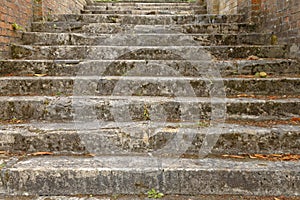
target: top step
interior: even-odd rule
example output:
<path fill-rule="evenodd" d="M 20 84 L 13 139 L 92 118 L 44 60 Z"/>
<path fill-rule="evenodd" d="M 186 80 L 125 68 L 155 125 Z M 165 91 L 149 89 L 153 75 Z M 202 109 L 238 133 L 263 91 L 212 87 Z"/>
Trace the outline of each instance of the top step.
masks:
<path fill-rule="evenodd" d="M 172 0 L 94 0 L 94 2 L 90 4 L 94 4 L 109 3 L 129 3 L 127 2 L 134 3 L 203 3 L 203 0 Z"/>

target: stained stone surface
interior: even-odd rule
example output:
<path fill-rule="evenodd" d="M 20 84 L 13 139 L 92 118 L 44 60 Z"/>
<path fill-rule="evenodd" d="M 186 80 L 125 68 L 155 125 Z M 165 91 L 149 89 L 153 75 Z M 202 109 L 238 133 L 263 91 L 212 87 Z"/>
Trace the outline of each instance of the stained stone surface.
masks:
<path fill-rule="evenodd" d="M 82 158 L 70 157 L 44 157 L 32 158 L 17 162 L 8 168 L 3 170 L 2 174 L 6 188 L 9 193 L 20 194 L 26 193 L 33 194 L 37 192 L 42 195 L 91 194 L 121 194 L 144 193 L 150 188 L 157 188 L 166 194 L 184 194 L 188 195 L 195 194 L 226 194 L 271 195 L 299 195 L 299 161 L 291 162 L 279 162 L 257 161 L 241 162 L 228 160 L 212 159 L 201 159 L 197 160 L 183 159 L 157 159 L 153 157 L 131 157 L 105 156 L 90 158 Z"/>

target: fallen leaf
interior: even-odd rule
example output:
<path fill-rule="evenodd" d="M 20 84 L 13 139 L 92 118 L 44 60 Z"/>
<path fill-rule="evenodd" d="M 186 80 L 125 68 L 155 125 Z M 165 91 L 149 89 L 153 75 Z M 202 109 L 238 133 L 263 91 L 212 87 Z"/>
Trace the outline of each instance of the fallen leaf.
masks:
<path fill-rule="evenodd" d="M 254 156 L 252 156 L 254 155 L 249 155 L 249 158 L 254 159 L 258 158 Z"/>
<path fill-rule="evenodd" d="M 53 155 L 53 153 L 51 152 L 37 152 L 30 154 L 34 156 L 45 155 Z"/>
<path fill-rule="evenodd" d="M 281 200 L 278 198 L 274 197 L 274 200 Z"/>
<path fill-rule="evenodd" d="M 300 122 L 300 117 L 295 117 L 291 118 L 291 121 L 298 122 Z"/>
<path fill-rule="evenodd" d="M 240 159 L 244 159 L 245 157 L 244 156 L 234 155 L 221 155 L 224 157 L 235 158 Z"/>
<path fill-rule="evenodd" d="M 247 60 L 259 60 L 259 57 L 254 55 L 252 55 L 248 57 Z"/>
<path fill-rule="evenodd" d="M 268 156 L 260 154 L 255 154 L 253 155 L 257 158 L 260 158 L 264 159 Z"/>
<path fill-rule="evenodd" d="M 34 76 L 39 77 L 43 77 L 47 75 L 48 74 L 34 74 Z"/>
<path fill-rule="evenodd" d="M 267 98 L 272 100 L 273 99 L 278 99 L 278 97 L 276 96 L 268 96 Z"/>
<path fill-rule="evenodd" d="M 260 72 L 259 75 L 261 78 L 266 78 L 267 77 L 267 73 L 265 72 Z"/>
<path fill-rule="evenodd" d="M 8 152 L 6 151 L 0 151 L 0 154 L 8 154 Z"/>
<path fill-rule="evenodd" d="M 237 77 L 242 78 L 253 78 L 255 76 L 251 75 L 240 75 Z"/>
<path fill-rule="evenodd" d="M 282 157 L 282 155 L 278 154 L 272 154 L 269 156 L 276 157 Z"/>

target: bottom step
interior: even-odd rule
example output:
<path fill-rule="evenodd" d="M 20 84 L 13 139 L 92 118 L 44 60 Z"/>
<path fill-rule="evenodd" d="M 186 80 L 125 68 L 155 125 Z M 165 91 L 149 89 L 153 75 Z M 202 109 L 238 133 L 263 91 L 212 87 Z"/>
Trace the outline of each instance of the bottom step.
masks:
<path fill-rule="evenodd" d="M 259 160 L 246 160 L 240 161 L 228 159 L 214 159 L 210 158 L 200 159 L 161 159 L 152 157 L 122 156 L 78 157 L 57 157 L 35 157 L 22 160 L 13 164 L 8 164 L 2 171 L 2 179 L 8 194 L 23 195 L 76 195 L 80 194 L 84 195 L 119 194 L 144 194 L 148 191 L 153 188 L 168 195 L 197 195 L 201 194 L 208 195 L 222 195 L 226 194 L 237 195 L 280 196 L 280 195 L 291 196 L 300 196 L 300 161 L 295 161 L 283 162 Z"/>

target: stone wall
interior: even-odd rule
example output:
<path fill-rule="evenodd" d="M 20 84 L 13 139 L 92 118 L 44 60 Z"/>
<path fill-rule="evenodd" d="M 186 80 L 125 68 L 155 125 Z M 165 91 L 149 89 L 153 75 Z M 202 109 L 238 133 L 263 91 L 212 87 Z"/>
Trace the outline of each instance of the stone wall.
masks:
<path fill-rule="evenodd" d="M 0 58 L 9 58 L 9 45 L 12 43 L 18 43 L 20 40 L 22 30 L 30 30 L 30 25 L 32 21 L 47 20 L 51 15 L 67 13 L 79 13 L 83 6 L 87 0 L 1 0 L 0 9 Z"/>

